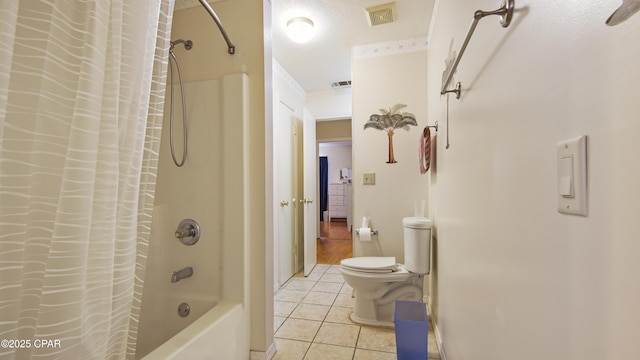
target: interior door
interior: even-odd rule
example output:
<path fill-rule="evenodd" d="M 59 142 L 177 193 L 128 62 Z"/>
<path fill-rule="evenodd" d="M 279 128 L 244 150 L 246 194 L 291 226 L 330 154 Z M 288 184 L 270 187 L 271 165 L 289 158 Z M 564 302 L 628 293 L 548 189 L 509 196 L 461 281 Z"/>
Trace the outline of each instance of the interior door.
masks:
<path fill-rule="evenodd" d="M 290 278 L 294 275 L 294 242 L 295 238 L 294 231 L 295 212 L 294 199 L 294 172 L 295 168 L 293 152 L 294 150 L 294 113 L 292 109 L 282 102 L 279 102 L 277 119 L 278 123 L 278 153 L 277 157 L 278 165 L 278 194 L 276 199 L 279 203 L 278 224 L 278 238 L 274 240 L 278 243 L 278 281 L 281 286 Z"/>
<path fill-rule="evenodd" d="M 316 264 L 317 258 L 316 250 L 317 232 L 317 208 L 318 204 L 317 197 L 317 171 L 316 140 L 316 121 L 312 114 L 305 108 L 303 111 L 303 163 L 303 196 L 301 203 L 304 209 L 303 215 L 304 237 L 304 275 L 308 276 L 311 271 Z"/>

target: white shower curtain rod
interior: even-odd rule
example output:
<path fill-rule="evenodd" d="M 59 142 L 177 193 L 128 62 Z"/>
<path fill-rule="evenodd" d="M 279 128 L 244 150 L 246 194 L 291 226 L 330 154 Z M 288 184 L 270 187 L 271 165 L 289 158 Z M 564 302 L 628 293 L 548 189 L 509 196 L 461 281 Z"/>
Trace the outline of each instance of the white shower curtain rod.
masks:
<path fill-rule="evenodd" d="M 231 42 L 219 18 L 215 12 L 207 2 L 206 0 L 198 0 L 211 16 L 217 25 L 221 32 L 227 44 L 228 48 L 228 53 L 231 54 L 235 54 L 235 47 Z"/>

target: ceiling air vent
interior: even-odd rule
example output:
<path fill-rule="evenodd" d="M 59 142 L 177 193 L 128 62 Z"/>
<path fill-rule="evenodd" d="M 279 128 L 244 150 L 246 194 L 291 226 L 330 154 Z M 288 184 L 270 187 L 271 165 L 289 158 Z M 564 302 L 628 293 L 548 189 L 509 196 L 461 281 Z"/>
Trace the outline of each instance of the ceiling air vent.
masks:
<path fill-rule="evenodd" d="M 343 81 L 333 82 L 331 84 L 332 88 L 339 88 L 350 87 L 351 85 L 351 80 L 347 80 Z"/>
<path fill-rule="evenodd" d="M 369 16 L 369 20 L 370 26 L 373 26 L 390 23 L 395 21 L 397 16 L 396 6 L 395 2 L 391 2 L 393 3 L 389 3 L 366 8 L 366 10 Z"/>

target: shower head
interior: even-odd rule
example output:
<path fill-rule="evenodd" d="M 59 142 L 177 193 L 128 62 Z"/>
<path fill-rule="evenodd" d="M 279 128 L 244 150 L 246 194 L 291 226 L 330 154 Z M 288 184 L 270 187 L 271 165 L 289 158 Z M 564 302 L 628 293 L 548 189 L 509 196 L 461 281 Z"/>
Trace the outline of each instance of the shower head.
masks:
<path fill-rule="evenodd" d="M 176 44 L 184 43 L 185 48 L 186 50 L 190 50 L 193 46 L 193 42 L 191 40 L 187 40 L 180 39 L 173 41 L 170 41 L 170 50 L 172 50 Z"/>

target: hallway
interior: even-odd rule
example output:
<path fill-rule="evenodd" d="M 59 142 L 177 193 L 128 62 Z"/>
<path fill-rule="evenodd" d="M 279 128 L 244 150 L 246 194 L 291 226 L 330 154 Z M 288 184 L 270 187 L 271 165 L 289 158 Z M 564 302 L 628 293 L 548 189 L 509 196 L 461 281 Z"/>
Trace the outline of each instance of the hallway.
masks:
<path fill-rule="evenodd" d="M 352 257 L 352 236 L 350 231 L 348 231 L 346 221 L 334 221 L 330 222 L 324 221 L 320 221 L 320 235 L 317 241 L 317 264 L 329 264 L 338 265 L 342 259 L 348 258 Z"/>

